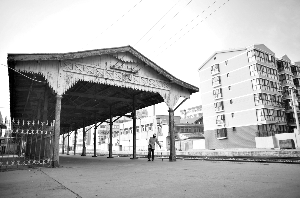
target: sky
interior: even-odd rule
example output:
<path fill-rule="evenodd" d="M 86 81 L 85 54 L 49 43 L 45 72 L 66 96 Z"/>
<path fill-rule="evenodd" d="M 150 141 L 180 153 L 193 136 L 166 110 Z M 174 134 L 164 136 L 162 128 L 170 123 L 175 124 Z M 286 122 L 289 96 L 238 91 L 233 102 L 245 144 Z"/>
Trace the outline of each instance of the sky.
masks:
<path fill-rule="evenodd" d="M 176 77 L 199 88 L 200 80 L 198 74 L 198 68 L 216 51 L 247 47 L 254 44 L 264 44 L 275 53 L 278 58 L 286 54 L 294 62 L 300 61 L 300 0 L 294 0 L 178 0 L 53 0 L 49 1 L 43 0 L 0 0 L 0 65 L 0 87 L 0 107 L 3 117 L 9 116 L 9 95 L 7 67 L 3 66 L 7 64 L 7 53 L 63 53 L 131 45 L 142 54 Z M 175 115 L 180 115 L 179 110 L 201 105 L 200 93 L 195 93 L 175 111 Z M 163 103 L 156 106 L 156 114 L 168 114 L 166 105 Z M 148 108 L 149 113 L 152 114 L 152 108 Z"/>

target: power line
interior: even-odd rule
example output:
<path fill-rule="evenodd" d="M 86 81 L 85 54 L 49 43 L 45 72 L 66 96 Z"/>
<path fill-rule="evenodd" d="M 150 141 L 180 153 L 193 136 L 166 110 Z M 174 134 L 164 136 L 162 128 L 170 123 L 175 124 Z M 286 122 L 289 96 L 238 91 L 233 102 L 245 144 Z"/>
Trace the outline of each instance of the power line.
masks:
<path fill-rule="evenodd" d="M 114 25 L 121 19 L 137 6 L 139 4 L 144 0 L 141 0 L 132 7 L 125 13 L 120 17 L 104 30 L 102 32 L 89 42 L 86 44 L 88 45 L 98 38 L 100 36 L 110 28 Z"/>
<path fill-rule="evenodd" d="M 188 6 L 186 5 L 188 5 L 192 2 L 190 1 L 184 6 L 186 7 L 184 7 L 180 10 L 167 22 L 159 29 L 157 33 L 159 32 L 170 22 L 184 9 Z M 148 42 L 156 35 L 153 35 L 153 36 L 149 38 L 147 42 Z"/>
<path fill-rule="evenodd" d="M 168 49 L 169 48 L 175 43 L 178 41 L 187 34 L 191 31 L 197 26 L 208 18 L 219 9 L 225 5 L 226 3 L 230 1 L 231 0 L 227 0 L 229 1 L 225 2 L 212 12 L 198 23 L 186 32 L 176 40 L 174 41 L 168 46 L 159 53 L 161 53 Z M 180 32 L 193 21 L 193 20 L 189 23 L 179 31 L 177 32 L 162 45 L 158 48 L 162 48 L 160 47 L 162 46 L 174 37 Z M 196 18 L 195 16 L 195 19 L 198 18 L 199 14 Z M 214 1 L 213 5 L 215 3 Z"/>
<path fill-rule="evenodd" d="M 167 14 L 171 11 L 180 0 L 176 3 L 176 4 L 171 7 L 172 8 L 168 10 L 155 24 L 141 37 L 134 45 L 135 46 L 151 31 Z M 186 4 L 186 5 L 185 7 L 191 3 L 193 1 L 191 0 Z M 177 13 L 173 18 L 176 17 L 181 10 L 178 12 Z M 114 66 L 118 64 L 117 63 L 119 63 L 120 60 L 118 60 L 116 64 L 114 64 Z M 121 58 L 122 60 L 125 55 L 122 55 L 124 56 Z M 124 63 L 123 62 L 121 66 L 123 66 Z"/>
<path fill-rule="evenodd" d="M 164 15 L 150 28 L 135 44 L 134 45 L 134 46 L 138 44 L 152 29 L 167 15 L 179 2 L 180 1 L 182 0 L 177 1 Z M 190 0 L 189 4 L 191 1 L 193 0 Z"/>
<path fill-rule="evenodd" d="M 0 64 L 1 65 L 6 67 L 16 72 L 29 79 L 36 82 L 43 83 L 45 82 L 41 81 L 37 80 L 25 75 L 18 71 L 13 68 L 10 67 L 4 64 Z"/>
<path fill-rule="evenodd" d="M 214 1 L 214 2 L 201 12 L 201 14 L 199 14 L 188 23 L 178 31 L 172 36 L 161 45 L 157 48 L 159 49 L 160 48 L 165 44 L 179 33 L 186 27 L 196 19 L 207 10 L 214 4 L 215 4 L 216 1 Z"/>

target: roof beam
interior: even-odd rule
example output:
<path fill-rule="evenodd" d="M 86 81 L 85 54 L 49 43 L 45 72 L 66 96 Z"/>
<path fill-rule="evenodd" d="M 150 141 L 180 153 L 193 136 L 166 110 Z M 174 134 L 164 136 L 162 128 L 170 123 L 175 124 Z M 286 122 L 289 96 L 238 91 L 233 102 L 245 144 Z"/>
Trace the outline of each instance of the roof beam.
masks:
<path fill-rule="evenodd" d="M 87 107 L 76 106 L 68 105 L 62 105 L 62 108 L 69 109 L 77 109 L 81 110 L 94 111 L 108 110 L 108 108 L 101 108 Z"/>
<path fill-rule="evenodd" d="M 102 99 L 112 101 L 130 102 L 134 101 L 132 99 L 128 99 L 116 97 L 103 96 L 91 94 L 81 93 L 72 92 L 68 92 L 68 93 L 64 95 L 76 96 L 84 98 L 100 99 Z"/>

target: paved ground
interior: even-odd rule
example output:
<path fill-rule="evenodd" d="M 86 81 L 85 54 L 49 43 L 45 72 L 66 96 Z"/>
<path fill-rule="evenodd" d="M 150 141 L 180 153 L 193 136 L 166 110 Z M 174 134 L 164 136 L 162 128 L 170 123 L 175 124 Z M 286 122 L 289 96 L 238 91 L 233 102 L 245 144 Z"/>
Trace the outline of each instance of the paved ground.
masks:
<path fill-rule="evenodd" d="M 133 161 L 127 157 L 116 157 L 112 159 L 105 157 L 100 157 L 94 158 L 90 156 L 83 157 L 70 155 L 71 156 L 62 155 L 60 159 L 61 168 L 40 168 L 0 172 L 0 197 L 106 197 L 197 197 L 296 197 L 300 198 L 300 165 L 296 164 L 287 164 L 242 162 L 232 162 L 189 160 L 178 160 L 175 162 L 162 161 L 157 159 L 153 162 L 149 162 L 144 157 Z"/>

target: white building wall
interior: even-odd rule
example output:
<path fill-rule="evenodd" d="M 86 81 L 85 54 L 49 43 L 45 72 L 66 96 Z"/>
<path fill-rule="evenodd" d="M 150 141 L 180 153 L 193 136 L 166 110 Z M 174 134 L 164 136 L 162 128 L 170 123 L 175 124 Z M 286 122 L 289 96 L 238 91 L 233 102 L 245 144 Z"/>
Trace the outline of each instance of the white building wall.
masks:
<path fill-rule="evenodd" d="M 166 150 L 167 146 L 166 137 L 168 136 L 168 132 L 169 128 L 168 125 L 162 125 L 162 129 L 161 127 L 162 133 L 160 134 L 158 133 L 157 128 L 153 127 L 156 123 L 156 117 L 154 116 L 149 116 L 151 117 L 147 117 L 140 119 L 136 119 L 137 128 L 139 128 L 139 132 L 136 133 L 136 150 L 139 151 L 147 151 L 148 149 L 148 144 L 149 138 L 153 136 L 153 132 L 157 134 L 158 140 L 161 144 L 163 148 L 160 149 L 158 145 L 156 145 L 156 150 Z M 133 137 L 132 128 L 130 131 L 129 129 L 133 127 L 133 123 L 134 122 L 130 121 L 128 122 L 120 123 L 120 132 L 118 136 L 114 137 L 112 142 L 113 146 L 113 151 L 118 151 L 122 148 L 122 151 L 132 151 L 133 149 Z M 109 138 L 107 138 L 106 137 L 104 147 L 101 143 L 100 150 L 103 150 L 108 151 L 108 146 L 109 142 Z M 124 134 L 124 129 L 128 129 L 129 130 L 129 134 Z M 151 127 L 146 127 L 146 125 L 151 126 L 152 124 L 152 129 L 149 128 Z M 143 128 L 143 130 L 140 129 Z"/>

